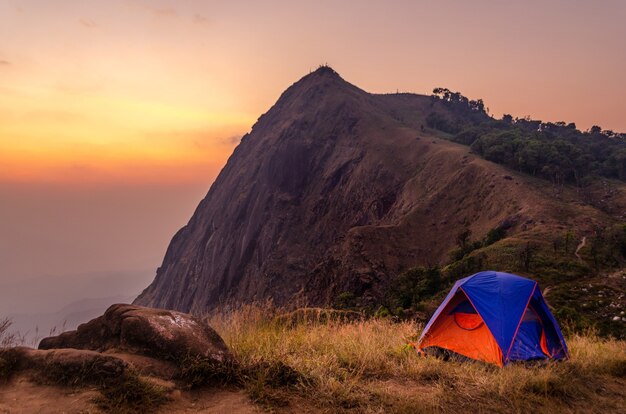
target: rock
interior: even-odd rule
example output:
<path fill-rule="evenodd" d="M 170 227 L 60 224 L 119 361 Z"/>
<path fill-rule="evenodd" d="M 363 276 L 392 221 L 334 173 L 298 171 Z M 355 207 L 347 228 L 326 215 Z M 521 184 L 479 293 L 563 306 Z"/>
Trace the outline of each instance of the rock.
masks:
<path fill-rule="evenodd" d="M 621 317 L 620 316 L 616 316 L 611 319 L 614 321 L 620 321 L 621 319 Z"/>
<path fill-rule="evenodd" d="M 30 370 L 36 372 L 38 378 L 45 379 L 56 383 L 73 384 L 79 383 L 84 384 L 98 384 L 105 380 L 118 377 L 124 373 L 129 366 L 127 363 L 115 357 L 89 350 L 69 349 L 40 350 L 24 347 L 0 349 L 0 359 L 11 362 L 12 370 L 17 371 Z"/>
<path fill-rule="evenodd" d="M 187 314 L 171 311 L 141 307 L 135 305 L 117 304 L 109 307 L 103 315 L 78 327 L 76 331 L 69 331 L 56 336 L 43 339 L 39 345 L 39 349 L 68 348 L 84 349 L 98 351 L 116 350 L 155 357 L 167 360 L 178 361 L 186 357 L 202 357 L 222 362 L 231 355 L 221 337 L 208 325 L 207 321 Z"/>

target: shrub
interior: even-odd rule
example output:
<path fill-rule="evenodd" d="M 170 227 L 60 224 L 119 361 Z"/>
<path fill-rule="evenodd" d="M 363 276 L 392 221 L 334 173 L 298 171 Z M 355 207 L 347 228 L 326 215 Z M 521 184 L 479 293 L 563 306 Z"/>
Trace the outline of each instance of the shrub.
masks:
<path fill-rule="evenodd" d="M 8 381 L 14 373 L 17 364 L 17 360 L 14 355 L 7 354 L 3 354 L 0 358 L 0 383 L 3 382 Z"/>
<path fill-rule="evenodd" d="M 422 301 L 429 298 L 441 290 L 442 285 L 440 268 L 435 266 L 430 268 L 416 267 L 411 269 L 401 274 L 392 281 L 389 288 L 386 299 L 392 309 L 399 308 L 408 309 L 416 306 Z"/>
<path fill-rule="evenodd" d="M 124 414 L 128 414 L 152 412 L 157 408 L 170 400 L 164 388 L 142 379 L 136 373 L 128 372 L 118 378 L 107 382 L 100 390 L 100 396 L 95 398 L 94 401 L 99 408 L 106 412 Z"/>
<path fill-rule="evenodd" d="M 334 306 L 339 309 L 350 309 L 356 307 L 357 303 L 357 299 L 356 295 L 352 292 L 341 292 L 336 298 L 334 302 Z"/>
<path fill-rule="evenodd" d="M 243 380 L 243 374 L 239 365 L 235 360 L 229 358 L 224 361 L 218 362 L 213 359 L 199 356 L 188 356 L 179 362 L 180 371 L 179 378 L 190 388 L 201 386 L 211 386 L 240 385 Z"/>

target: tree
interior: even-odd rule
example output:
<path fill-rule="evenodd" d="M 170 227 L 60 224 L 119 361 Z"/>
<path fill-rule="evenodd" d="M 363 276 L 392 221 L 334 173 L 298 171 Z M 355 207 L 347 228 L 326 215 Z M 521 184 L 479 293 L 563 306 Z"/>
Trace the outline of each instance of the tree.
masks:
<path fill-rule="evenodd" d="M 573 231 L 572 230 L 568 230 L 565 234 L 565 238 L 564 249 L 565 254 L 568 254 L 569 252 L 569 247 L 570 243 L 574 238 L 575 235 Z"/>
<path fill-rule="evenodd" d="M 602 132 L 602 128 L 599 126 L 595 125 L 590 128 L 589 133 L 595 135 L 600 134 Z"/>
<path fill-rule="evenodd" d="M 506 237 L 507 229 L 503 226 L 499 226 L 497 227 L 492 229 L 488 232 L 483 241 L 483 246 L 488 246 Z"/>
<path fill-rule="evenodd" d="M 432 267 L 418 267 L 410 269 L 396 277 L 391 286 L 388 292 L 387 297 L 389 304 L 394 309 L 399 307 L 405 309 L 413 307 L 422 301 L 440 291 L 441 287 L 441 272 L 438 266 Z"/>
<path fill-rule="evenodd" d="M 549 180 L 556 186 L 572 183 L 581 186 L 597 176 L 619 179 L 626 182 L 626 136 L 594 125 L 588 132 L 584 133 L 577 129 L 575 123 L 562 121 L 552 122 L 545 122 L 527 117 L 514 119 L 510 114 L 503 115 L 502 120 L 498 121 L 486 116 L 483 100 L 469 100 L 461 94 L 445 88 L 434 88 L 433 98 L 448 109 L 431 113 L 426 120 L 428 127 L 455 135 L 450 140 L 470 146 L 472 152 L 490 161 Z"/>
<path fill-rule="evenodd" d="M 521 264 L 523 268 L 526 272 L 530 271 L 530 267 L 536 250 L 535 246 L 528 242 L 527 242 L 524 248 L 520 251 L 519 256 Z"/>
<path fill-rule="evenodd" d="M 458 233 L 457 236 L 457 244 L 460 248 L 464 250 L 468 247 L 471 235 L 472 234 L 470 229 L 469 228 L 465 228 L 465 229 Z"/>

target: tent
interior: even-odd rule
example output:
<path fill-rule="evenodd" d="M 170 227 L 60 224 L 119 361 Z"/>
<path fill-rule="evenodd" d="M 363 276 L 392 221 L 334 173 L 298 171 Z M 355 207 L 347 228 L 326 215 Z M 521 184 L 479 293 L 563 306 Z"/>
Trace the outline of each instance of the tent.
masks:
<path fill-rule="evenodd" d="M 567 359 L 569 355 L 563 336 L 557 323 L 546 303 L 536 282 L 513 274 L 491 271 L 483 271 L 457 281 L 426 326 L 418 342 L 418 350 L 426 352 L 443 349 L 465 357 L 502 366 L 514 361 L 524 361 L 542 359 Z"/>

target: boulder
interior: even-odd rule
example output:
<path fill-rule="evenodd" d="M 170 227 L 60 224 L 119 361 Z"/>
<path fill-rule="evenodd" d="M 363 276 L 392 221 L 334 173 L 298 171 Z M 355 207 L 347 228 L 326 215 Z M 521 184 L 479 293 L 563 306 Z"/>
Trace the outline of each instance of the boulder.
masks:
<path fill-rule="evenodd" d="M 57 336 L 45 338 L 39 343 L 39 349 L 75 348 L 102 352 L 112 350 L 144 355 L 166 360 L 179 361 L 187 357 L 201 357 L 221 362 L 232 357 L 226 345 L 219 335 L 210 327 L 207 321 L 184 313 L 125 304 L 116 304 L 108 308 L 104 315 L 79 326 L 76 330 L 63 333 Z"/>

